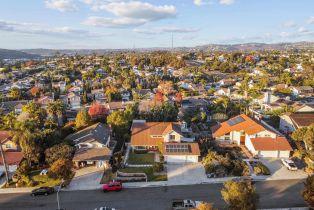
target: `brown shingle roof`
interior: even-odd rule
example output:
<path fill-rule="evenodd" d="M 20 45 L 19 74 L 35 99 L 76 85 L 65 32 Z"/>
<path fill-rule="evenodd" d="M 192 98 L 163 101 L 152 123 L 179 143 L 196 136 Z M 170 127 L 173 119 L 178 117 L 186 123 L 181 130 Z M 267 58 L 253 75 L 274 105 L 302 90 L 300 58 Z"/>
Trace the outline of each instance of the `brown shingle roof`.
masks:
<path fill-rule="evenodd" d="M 293 122 L 296 126 L 297 128 L 302 127 L 308 126 L 312 124 L 313 122 L 314 124 L 314 113 L 305 113 L 299 112 L 301 113 L 293 113 L 289 115 L 291 116 L 289 116 Z"/>
<path fill-rule="evenodd" d="M 292 149 L 289 143 L 285 137 L 279 137 L 275 138 L 267 137 L 259 137 L 255 138 L 251 138 L 251 141 L 255 150 L 258 151 L 292 151 Z"/>
<path fill-rule="evenodd" d="M 81 148 L 76 151 L 74 157 L 73 156 L 73 161 L 86 161 L 103 160 L 109 160 L 111 156 L 112 152 L 109 148 L 105 147 L 101 147 L 103 148 Z"/>
<path fill-rule="evenodd" d="M 239 123 L 232 126 L 228 124 L 228 122 L 229 120 L 222 123 L 218 125 L 211 127 L 213 137 L 218 137 L 226 134 L 232 131 L 239 131 L 243 130 L 246 133 L 250 135 L 253 134 L 266 130 L 268 130 L 266 128 L 257 122 L 246 115 L 244 114 L 242 114 L 240 115 L 230 119 L 231 120 L 232 120 L 240 116 L 241 117 L 245 120 L 244 121 Z"/>

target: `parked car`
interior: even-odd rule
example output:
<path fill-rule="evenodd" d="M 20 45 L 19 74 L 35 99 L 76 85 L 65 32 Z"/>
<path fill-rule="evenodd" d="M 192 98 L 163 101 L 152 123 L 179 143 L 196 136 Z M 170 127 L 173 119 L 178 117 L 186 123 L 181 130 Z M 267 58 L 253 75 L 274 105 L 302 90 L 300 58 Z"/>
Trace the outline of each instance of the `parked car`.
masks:
<path fill-rule="evenodd" d="M 174 199 L 172 202 L 172 210 L 185 210 L 194 209 L 198 207 L 201 202 L 202 201 L 195 201 L 188 199 Z"/>
<path fill-rule="evenodd" d="M 42 187 L 32 190 L 31 195 L 33 196 L 42 195 L 46 195 L 46 196 L 50 194 L 54 193 L 55 189 L 54 191 L 54 188 L 50 187 Z"/>
<path fill-rule="evenodd" d="M 121 191 L 122 189 L 122 183 L 120 182 L 110 182 L 110 183 L 103 185 L 102 188 L 104 192 L 113 191 Z"/>
<path fill-rule="evenodd" d="M 94 209 L 95 210 L 117 210 L 115 208 L 105 207 L 102 207 Z"/>
<path fill-rule="evenodd" d="M 4 174 L 4 171 L 0 171 L 0 177 L 4 176 L 5 172 Z"/>
<path fill-rule="evenodd" d="M 298 170 L 298 169 L 296 165 L 293 160 L 287 159 L 281 159 L 282 162 L 284 166 L 286 166 L 289 170 L 293 170 L 294 171 Z"/>

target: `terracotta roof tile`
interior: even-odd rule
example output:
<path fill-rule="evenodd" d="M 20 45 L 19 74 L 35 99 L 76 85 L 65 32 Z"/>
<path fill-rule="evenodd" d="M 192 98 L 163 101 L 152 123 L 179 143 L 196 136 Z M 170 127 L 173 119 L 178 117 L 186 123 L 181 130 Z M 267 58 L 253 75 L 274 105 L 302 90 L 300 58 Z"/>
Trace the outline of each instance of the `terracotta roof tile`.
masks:
<path fill-rule="evenodd" d="M 165 139 L 162 137 L 157 137 L 153 138 L 151 137 L 152 135 L 157 136 L 161 136 L 166 134 L 173 130 L 180 134 L 181 134 L 180 129 L 180 124 L 176 122 L 149 122 L 145 123 L 141 122 L 134 122 L 131 129 L 132 133 L 131 140 L 131 144 L 134 146 L 154 146 L 158 145 L 158 141 L 159 143 Z"/>
<path fill-rule="evenodd" d="M 8 165 L 19 165 L 19 164 L 23 158 L 23 156 L 22 152 L 11 151 L 9 152 L 6 151 L 5 153 L 4 151 L 5 159 Z M 3 165 L 3 160 L 1 155 L 0 158 L 0 165 Z"/>
<path fill-rule="evenodd" d="M 251 141 L 255 150 L 258 151 L 292 151 L 292 149 L 289 143 L 285 137 L 279 137 L 275 138 L 267 137 L 259 137 L 255 138 L 251 138 Z"/>
<path fill-rule="evenodd" d="M 0 131 L 0 140 L 3 144 L 6 140 L 11 138 L 11 134 L 10 131 Z"/>
<path fill-rule="evenodd" d="M 226 121 L 218 125 L 211 127 L 211 132 L 212 130 L 213 137 L 218 137 L 226 134 L 232 131 L 239 131 L 243 130 L 246 133 L 250 135 L 253 134 L 266 130 L 268 130 L 266 128 L 251 118 L 244 114 L 240 114 L 242 115 L 237 116 Z M 241 117 L 245 120 L 234 125 L 229 125 L 228 122 L 229 121 L 234 119 L 238 117 Z"/>

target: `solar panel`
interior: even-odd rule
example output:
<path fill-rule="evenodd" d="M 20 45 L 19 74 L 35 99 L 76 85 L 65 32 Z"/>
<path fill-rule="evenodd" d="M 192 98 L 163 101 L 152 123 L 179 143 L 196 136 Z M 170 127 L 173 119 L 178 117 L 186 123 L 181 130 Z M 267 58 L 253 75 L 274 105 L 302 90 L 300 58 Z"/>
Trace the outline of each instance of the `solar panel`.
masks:
<path fill-rule="evenodd" d="M 233 126 L 237 124 L 245 121 L 245 119 L 243 117 L 239 116 L 236 117 L 227 121 L 227 123 L 229 126 Z"/>
<path fill-rule="evenodd" d="M 166 145 L 166 152 L 169 153 L 189 153 L 191 152 L 191 148 L 190 145 L 185 144 L 181 145 L 183 144 L 172 144 L 170 145 Z"/>

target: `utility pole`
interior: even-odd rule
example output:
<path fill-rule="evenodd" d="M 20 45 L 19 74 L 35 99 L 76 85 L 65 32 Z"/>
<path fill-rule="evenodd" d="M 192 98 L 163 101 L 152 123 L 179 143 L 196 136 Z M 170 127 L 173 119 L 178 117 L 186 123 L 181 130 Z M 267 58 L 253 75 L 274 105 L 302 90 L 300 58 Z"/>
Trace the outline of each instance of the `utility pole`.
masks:
<path fill-rule="evenodd" d="M 58 209 L 56 210 L 64 210 L 60 208 L 60 204 L 59 195 L 60 189 L 61 189 L 64 182 L 63 178 L 62 181 L 59 187 L 58 186 L 57 195 L 57 201 Z"/>
<path fill-rule="evenodd" d="M 9 177 L 7 165 L 4 153 L 2 146 L 2 142 L 0 139 L 0 146 L 1 154 L 5 170 L 6 178 L 6 183 L 9 184 Z M 5 142 L 7 139 L 6 137 Z"/>

